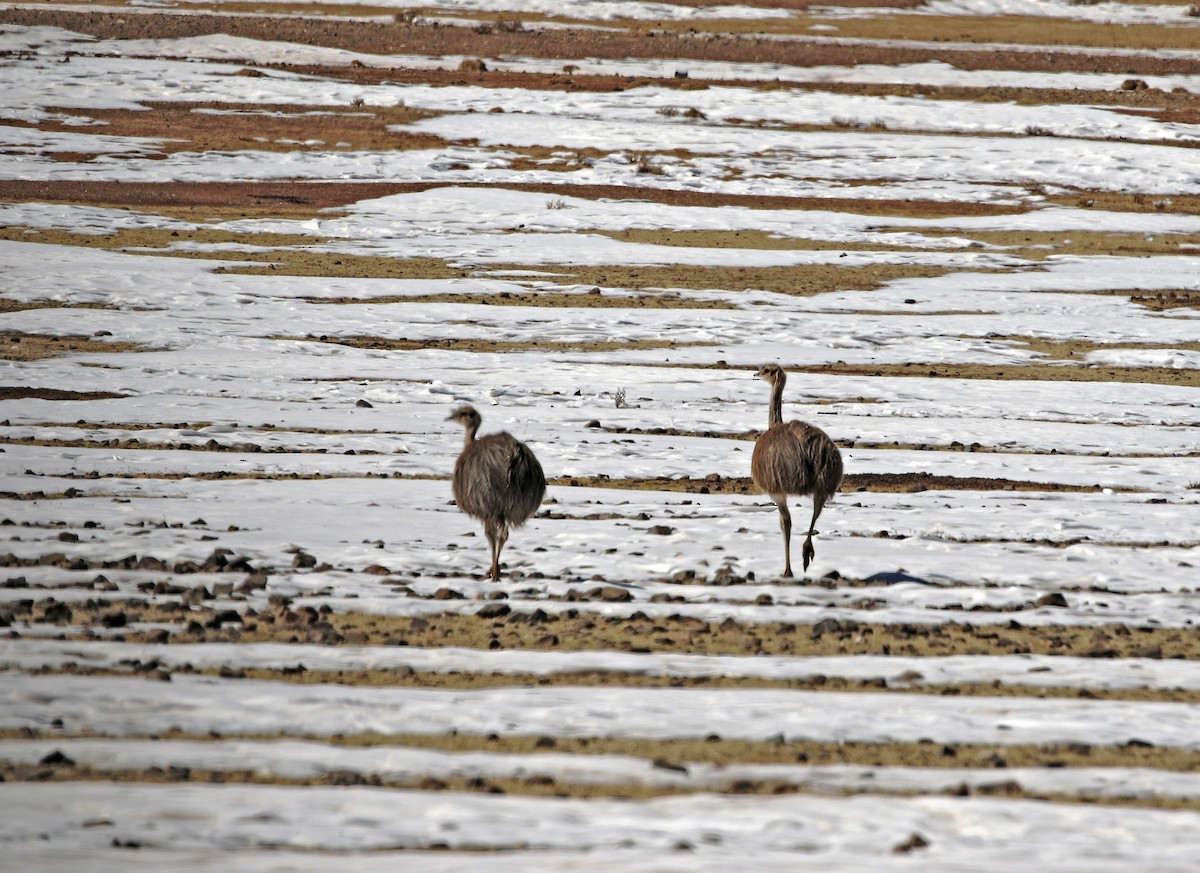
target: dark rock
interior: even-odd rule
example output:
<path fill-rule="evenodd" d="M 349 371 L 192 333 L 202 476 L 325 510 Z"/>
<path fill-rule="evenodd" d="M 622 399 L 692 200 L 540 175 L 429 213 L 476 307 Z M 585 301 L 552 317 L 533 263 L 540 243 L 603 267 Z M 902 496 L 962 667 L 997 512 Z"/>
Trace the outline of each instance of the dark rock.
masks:
<path fill-rule="evenodd" d="M 306 641 L 312 643 L 324 645 L 337 645 L 343 641 L 342 635 L 336 632 L 332 625 L 327 622 L 318 622 L 308 629 L 306 636 Z"/>
<path fill-rule="evenodd" d="M 267 587 L 268 581 L 268 573 L 260 570 L 247 575 L 245 579 L 233 589 L 237 593 L 245 594 L 257 590 L 263 590 Z"/>
<path fill-rule="evenodd" d="M 812 634 L 815 638 L 825 633 L 834 633 L 842 631 L 841 623 L 836 619 L 832 618 L 825 618 L 813 625 Z"/>
<path fill-rule="evenodd" d="M 223 624 L 228 622 L 233 623 L 242 623 L 242 617 L 234 610 L 230 609 L 221 611 L 216 613 L 205 622 L 205 626 L 209 628 L 218 628 Z"/>
<path fill-rule="evenodd" d="M 729 565 L 724 565 L 717 569 L 713 575 L 713 583 L 719 585 L 733 585 L 744 584 L 747 580 L 745 576 L 740 575 Z"/>
<path fill-rule="evenodd" d="M 73 615 L 72 611 L 68 604 L 61 602 L 55 602 L 45 607 L 43 611 L 42 620 L 49 623 L 60 624 L 70 623 Z"/>
<path fill-rule="evenodd" d="M 1041 595 L 1034 601 L 1034 607 L 1054 607 L 1065 608 L 1069 605 L 1064 595 L 1058 592 L 1054 592 Z"/>
<path fill-rule="evenodd" d="M 982 784 L 978 785 L 976 790 L 981 794 L 992 795 L 1004 795 L 1013 796 L 1018 795 L 1024 790 L 1018 781 L 1010 779 L 999 782 Z"/>
<path fill-rule="evenodd" d="M 904 841 L 893 847 L 893 853 L 902 854 L 911 852 L 915 850 L 925 848 L 929 846 L 929 841 L 918 833 L 913 833 Z"/>

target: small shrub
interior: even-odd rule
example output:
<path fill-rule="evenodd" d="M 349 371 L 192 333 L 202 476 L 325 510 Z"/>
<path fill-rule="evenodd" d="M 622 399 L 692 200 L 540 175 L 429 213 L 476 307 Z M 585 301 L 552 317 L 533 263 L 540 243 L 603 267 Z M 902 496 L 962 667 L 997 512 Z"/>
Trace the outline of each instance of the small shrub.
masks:
<path fill-rule="evenodd" d="M 657 114 L 666 117 L 671 118 L 680 116 L 691 119 L 706 119 L 705 113 L 697 108 L 692 107 L 682 111 L 675 107 L 666 106 L 656 110 Z"/>
<path fill-rule="evenodd" d="M 1052 137 L 1057 135 L 1052 129 L 1037 125 L 1028 125 L 1025 129 L 1025 134 L 1029 136 L 1037 136 Z"/>
<path fill-rule="evenodd" d="M 615 407 L 619 409 L 633 409 L 640 408 L 640 404 L 630 404 L 627 402 L 625 389 L 621 388 L 615 392 L 614 397 Z"/>
<path fill-rule="evenodd" d="M 567 202 L 561 198 L 554 198 L 546 202 L 546 209 L 551 210 L 559 210 L 568 208 Z"/>
<path fill-rule="evenodd" d="M 629 162 L 635 165 L 637 174 L 663 175 L 663 169 L 653 163 L 649 155 L 639 153 L 635 153 L 629 156 Z"/>

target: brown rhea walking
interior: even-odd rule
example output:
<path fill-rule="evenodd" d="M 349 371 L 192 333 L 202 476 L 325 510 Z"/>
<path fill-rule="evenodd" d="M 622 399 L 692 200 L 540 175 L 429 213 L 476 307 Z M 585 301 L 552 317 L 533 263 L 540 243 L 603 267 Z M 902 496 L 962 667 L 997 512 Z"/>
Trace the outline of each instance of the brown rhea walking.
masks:
<path fill-rule="evenodd" d="M 544 497 L 546 484 L 542 467 L 529 447 L 505 431 L 476 438 L 481 421 L 481 415 L 471 406 L 463 406 L 454 410 L 447 418 L 463 425 L 466 431 L 464 447 L 456 462 L 452 479 L 453 492 L 458 507 L 467 514 L 482 521 L 491 551 L 491 566 L 487 577 L 497 581 L 500 577 L 500 555 L 511 528 L 520 527 L 537 511 Z"/>
<path fill-rule="evenodd" d="M 779 509 L 785 549 L 784 577 L 792 577 L 790 558 L 791 517 L 787 504 L 787 495 L 812 496 L 814 507 L 811 522 L 802 550 L 803 569 L 806 570 L 815 553 L 812 543 L 816 522 L 825 504 L 840 486 L 843 474 L 843 461 L 837 446 L 822 429 L 801 421 L 782 421 L 782 395 L 786 379 L 786 372 L 779 365 L 769 364 L 760 368 L 756 375 L 772 384 L 768 430 L 759 436 L 752 455 L 751 470 L 754 483 L 774 501 Z"/>

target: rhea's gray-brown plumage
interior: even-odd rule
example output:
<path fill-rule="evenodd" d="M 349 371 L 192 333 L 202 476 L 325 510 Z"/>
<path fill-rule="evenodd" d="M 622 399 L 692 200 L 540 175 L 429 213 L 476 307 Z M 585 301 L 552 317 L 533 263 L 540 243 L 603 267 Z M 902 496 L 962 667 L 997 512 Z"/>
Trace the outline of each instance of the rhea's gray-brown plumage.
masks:
<path fill-rule="evenodd" d="M 454 410 L 447 418 L 463 425 L 466 431 L 464 447 L 456 462 L 452 479 L 453 492 L 458 507 L 467 514 L 482 521 L 491 548 L 491 566 L 488 577 L 497 581 L 500 576 L 500 554 L 511 528 L 520 527 L 537 511 L 544 497 L 546 484 L 542 467 L 531 450 L 507 432 L 500 432 L 477 438 L 476 434 L 481 423 L 481 415 L 472 406 L 463 406 Z"/>
<path fill-rule="evenodd" d="M 787 504 L 787 495 L 812 496 L 814 507 L 809 529 L 802 551 L 803 567 L 806 571 L 815 552 L 812 542 L 816 522 L 824 505 L 840 486 L 843 473 L 843 461 L 837 446 L 823 430 L 801 421 L 783 422 L 782 417 L 782 394 L 786 379 L 785 371 L 779 365 L 769 364 L 760 368 L 757 375 L 772 384 L 768 430 L 759 436 L 752 455 L 751 470 L 754 483 L 774 501 L 779 509 L 785 549 L 784 577 L 792 576 L 790 557 L 791 517 Z"/>

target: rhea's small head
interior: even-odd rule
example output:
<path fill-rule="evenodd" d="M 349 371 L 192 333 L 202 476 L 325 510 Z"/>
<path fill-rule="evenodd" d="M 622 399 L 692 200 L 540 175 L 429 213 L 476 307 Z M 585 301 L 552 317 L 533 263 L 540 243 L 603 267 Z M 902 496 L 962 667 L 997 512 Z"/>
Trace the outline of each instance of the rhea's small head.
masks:
<path fill-rule="evenodd" d="M 472 406 L 464 405 L 453 410 L 447 418 L 447 420 L 454 421 L 469 429 L 477 429 L 481 422 L 481 416 Z"/>
<path fill-rule="evenodd" d="M 773 385 L 777 382 L 785 381 L 786 377 L 783 368 L 776 364 L 765 364 L 759 368 L 756 374 L 757 377 L 765 380 Z"/>

